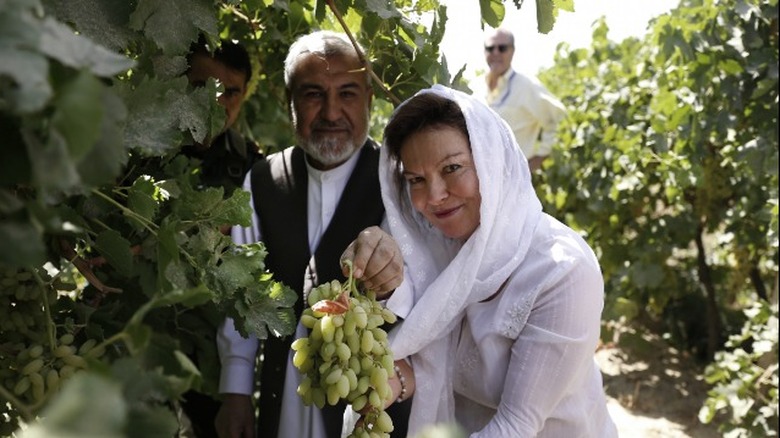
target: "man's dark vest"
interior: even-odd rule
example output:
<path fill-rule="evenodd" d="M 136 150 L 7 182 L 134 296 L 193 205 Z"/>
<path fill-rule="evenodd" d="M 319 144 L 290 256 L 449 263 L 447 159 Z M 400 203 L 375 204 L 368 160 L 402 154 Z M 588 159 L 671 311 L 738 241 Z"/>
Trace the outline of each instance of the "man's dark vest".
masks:
<path fill-rule="evenodd" d="M 247 173 L 258 160 L 262 159 L 262 155 L 259 151 L 256 144 L 246 139 L 233 129 L 229 129 L 214 138 L 208 147 L 204 148 L 202 146 L 188 145 L 182 147 L 182 153 L 187 156 L 201 160 L 201 181 L 205 186 L 212 187 L 221 186 L 225 191 L 225 197 L 230 196 L 235 189 L 242 186 Z"/>
<path fill-rule="evenodd" d="M 299 298 L 295 305 L 296 322 L 302 313 L 304 280 L 308 266 L 320 284 L 335 279 L 344 280 L 339 261 L 341 254 L 364 228 L 381 224 L 384 214 L 378 178 L 379 148 L 370 139 L 363 147 L 355 167 L 340 198 L 336 211 L 321 239 L 310 266 L 311 255 L 309 249 L 307 209 L 307 174 L 304 153 L 299 147 L 291 147 L 260 161 L 253 167 L 251 179 L 254 206 L 258 215 L 263 241 L 268 251 L 266 265 L 276 280 L 284 283 L 299 293 Z M 293 336 L 282 339 L 271 337 L 263 343 L 263 360 L 261 376 L 258 428 L 258 438 L 276 438 L 278 434 L 286 364 Z M 328 437 L 340 437 L 343 410 L 342 406 L 323 408 L 323 415 Z M 399 438 L 406 435 L 406 419 L 394 419 Z M 408 417 L 408 408 L 403 416 Z"/>

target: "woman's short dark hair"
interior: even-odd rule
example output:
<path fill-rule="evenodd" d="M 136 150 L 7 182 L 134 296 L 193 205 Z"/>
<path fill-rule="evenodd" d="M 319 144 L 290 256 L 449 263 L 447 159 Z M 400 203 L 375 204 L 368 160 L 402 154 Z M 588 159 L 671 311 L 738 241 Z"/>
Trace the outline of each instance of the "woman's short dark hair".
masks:
<path fill-rule="evenodd" d="M 412 97 L 397 108 L 386 126 L 384 134 L 384 143 L 388 150 L 389 158 L 396 163 L 395 176 L 400 198 L 402 202 L 403 210 L 408 214 L 411 210 L 405 191 L 405 180 L 402 174 L 401 149 L 406 140 L 413 134 L 438 128 L 448 127 L 460 131 L 465 137 L 470 147 L 469 134 L 465 118 L 459 106 L 452 100 L 433 93 L 422 93 Z"/>
<path fill-rule="evenodd" d="M 395 111 L 385 129 L 384 140 L 391 157 L 400 162 L 400 150 L 407 138 L 415 133 L 439 127 L 450 127 L 462 132 L 468 141 L 469 135 L 465 118 L 460 108 L 454 101 L 433 93 L 422 93 L 411 98 L 404 103 Z"/>

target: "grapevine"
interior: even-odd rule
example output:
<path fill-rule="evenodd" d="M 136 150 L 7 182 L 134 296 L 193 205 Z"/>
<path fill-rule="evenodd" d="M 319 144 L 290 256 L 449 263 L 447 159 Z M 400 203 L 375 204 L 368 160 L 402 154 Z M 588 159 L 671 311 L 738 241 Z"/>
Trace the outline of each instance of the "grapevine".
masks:
<path fill-rule="evenodd" d="M 61 294 L 66 294 L 77 286 L 62 280 L 62 275 L 51 276 L 46 269 L 21 269 L 0 266 L 0 315 L 5 315 L 0 325 L 0 384 L 0 395 L 11 402 L 26 420 L 30 420 L 45 402 L 58 391 L 62 383 L 79 371 L 88 368 L 88 360 L 97 360 L 105 354 L 105 347 L 94 338 L 87 338 L 76 324 L 54 325 L 51 315 L 52 309 Z M 15 422 L 7 422 L 0 430 L 0 434 L 9 434 L 16 426 Z M 8 406 L 4 405 L 0 407 L 0 414 L 9 414 Z"/>
<path fill-rule="evenodd" d="M 351 433 L 350 438 L 388 437 L 393 428 L 392 420 L 385 410 L 385 404 L 393 395 L 387 379 L 394 375 L 392 353 L 388 347 L 386 331 L 382 327 L 384 323 L 395 323 L 396 316 L 377 302 L 374 290 L 359 294 L 356 280 L 352 274 L 352 266 L 348 263 L 350 274 L 347 281 L 342 284 L 337 279 L 311 289 L 307 299 L 309 307 L 304 310 L 301 318 L 302 324 L 310 330 L 309 336 L 297 339 L 291 346 L 294 351 L 293 364 L 304 376 L 297 390 L 306 405 L 314 404 L 319 408 L 345 401 L 351 405 L 353 410 L 362 414 L 362 420 Z"/>

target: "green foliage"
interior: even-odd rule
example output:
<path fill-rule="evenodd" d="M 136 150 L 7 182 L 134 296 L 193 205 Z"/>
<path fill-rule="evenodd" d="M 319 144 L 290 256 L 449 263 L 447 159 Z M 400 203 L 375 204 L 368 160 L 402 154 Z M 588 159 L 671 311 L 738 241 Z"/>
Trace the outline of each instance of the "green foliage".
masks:
<path fill-rule="evenodd" d="M 636 326 L 669 336 L 674 343 L 708 362 L 745 320 L 742 311 L 756 299 L 776 299 L 778 271 L 778 50 L 776 1 L 683 0 L 675 10 L 654 20 L 646 36 L 616 43 L 608 39 L 608 27 L 603 20 L 594 28 L 592 48 L 571 50 L 565 44 L 558 47 L 555 66 L 542 74 L 541 79 L 567 106 L 570 112 L 558 131 L 560 144 L 537 177 L 538 191 L 548 211 L 582 232 L 598 254 L 606 281 L 606 319 L 625 319 Z"/>
<path fill-rule="evenodd" d="M 239 189 L 231 193 L 201 184 L 199 163 L 181 153 L 181 147 L 214 137 L 224 124 L 225 116 L 214 98 L 220 90 L 214 80 L 195 90 L 185 80 L 189 47 L 202 34 L 212 43 L 231 38 L 245 44 L 251 56 L 253 77 L 238 126 L 269 153 L 293 143 L 282 71 L 287 48 L 297 36 L 315 29 L 347 30 L 363 45 L 373 70 L 376 101 L 372 135 L 380 138 L 383 121 L 396 103 L 432 83 L 461 84 L 460 74 L 452 79 L 438 47 L 446 25 L 446 9 L 435 0 L 419 1 L 191 0 L 4 0 L 0 5 L 0 129 L 4 143 L 0 153 L 0 298 L 0 436 L 12 435 L 22 421 L 29 425 L 23 436 L 173 436 L 180 425 L 170 407 L 190 388 L 215 395 L 219 367 L 215 343 L 216 328 L 226 315 L 234 318 L 242 335 L 286 335 L 295 329 L 291 307 L 298 296 L 266 271 L 264 244 L 236 245 L 219 230 L 231 225 L 249 225 L 251 212 L 249 194 Z M 498 25 L 504 11 L 496 9 L 487 22 Z"/>
<path fill-rule="evenodd" d="M 777 436 L 778 432 L 778 344 L 778 305 L 770 306 L 767 302 L 758 301 L 745 311 L 747 320 L 740 333 L 732 335 L 726 343 L 726 350 L 716 353 L 715 362 L 708 366 L 706 372 L 706 381 L 714 386 L 709 392 L 707 399 L 699 414 L 700 421 L 709 424 L 720 412 L 730 414 L 720 427 L 725 436 L 734 437 L 769 436 Z"/>

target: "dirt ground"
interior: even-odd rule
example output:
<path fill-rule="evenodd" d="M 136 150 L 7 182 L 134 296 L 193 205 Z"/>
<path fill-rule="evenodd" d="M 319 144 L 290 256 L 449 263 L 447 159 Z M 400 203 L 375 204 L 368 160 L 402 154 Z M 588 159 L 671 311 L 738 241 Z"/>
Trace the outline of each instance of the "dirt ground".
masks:
<path fill-rule="evenodd" d="M 604 344 L 597 352 L 596 357 L 603 374 L 605 391 L 609 399 L 609 410 L 618 427 L 620 438 L 708 438 L 721 436 L 716 426 L 703 424 L 698 421 L 698 413 L 706 398 L 707 386 L 701 377 L 703 370 L 693 359 L 666 345 L 662 340 L 644 338 L 640 347 L 627 348 Z"/>

